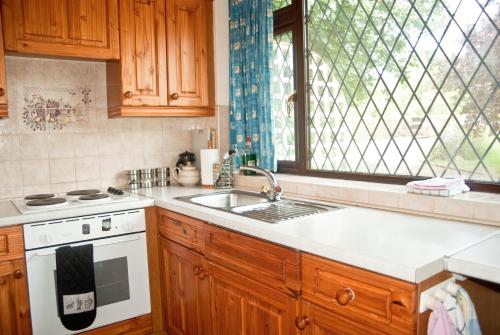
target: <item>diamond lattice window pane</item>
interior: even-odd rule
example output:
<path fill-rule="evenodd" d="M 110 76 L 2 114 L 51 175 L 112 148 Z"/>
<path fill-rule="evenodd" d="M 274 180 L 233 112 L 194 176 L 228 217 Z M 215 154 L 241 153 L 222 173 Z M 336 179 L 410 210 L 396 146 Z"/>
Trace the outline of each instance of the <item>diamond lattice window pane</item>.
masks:
<path fill-rule="evenodd" d="M 285 7 L 292 4 L 292 0 L 273 0 L 273 10 L 276 10 Z"/>
<path fill-rule="evenodd" d="M 500 75 L 499 48 L 500 0 L 465 0 L 459 1 L 441 0 L 419 1 L 400 0 L 394 1 L 370 0 L 308 0 L 307 5 L 307 41 L 306 50 L 308 82 L 308 103 L 309 169 L 319 170 L 388 175 L 433 176 L 461 176 L 474 181 L 500 182 L 500 112 L 499 85 Z"/>
<path fill-rule="evenodd" d="M 294 95 L 295 91 L 294 84 L 293 39 L 292 31 L 288 31 L 274 36 L 273 47 L 273 55 L 272 80 L 271 84 L 272 94 L 272 109 L 274 120 L 274 133 L 276 156 L 278 160 L 295 161 L 295 112 Z"/>

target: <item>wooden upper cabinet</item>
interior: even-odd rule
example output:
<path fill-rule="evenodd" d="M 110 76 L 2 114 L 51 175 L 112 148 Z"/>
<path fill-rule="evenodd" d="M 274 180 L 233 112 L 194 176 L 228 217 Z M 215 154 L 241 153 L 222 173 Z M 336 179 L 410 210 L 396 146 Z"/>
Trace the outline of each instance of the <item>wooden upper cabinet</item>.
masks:
<path fill-rule="evenodd" d="M 118 4 L 118 0 L 2 0 L 2 11 L 5 46 L 6 50 L 26 53 L 101 59 L 119 59 Z"/>
<path fill-rule="evenodd" d="M 107 62 L 108 112 L 110 117 L 145 116 L 214 116 L 214 89 L 212 9 L 213 3 L 209 0 L 120 0 L 120 62 Z"/>
<path fill-rule="evenodd" d="M 1 17 L 0 19 L 0 117 L 4 117 L 8 116 L 7 101 L 7 87 L 5 71 L 5 63 L 4 52 L 2 32 L 1 23 Z"/>
<path fill-rule="evenodd" d="M 201 0 L 167 0 L 167 36 L 169 91 L 169 104 L 173 106 L 209 106 L 209 75 L 208 54 L 211 29 L 207 29 L 209 20 L 207 6 L 211 5 L 211 1 Z"/>
<path fill-rule="evenodd" d="M 156 1 L 134 0 L 121 0 L 120 5 L 120 23 L 121 63 L 122 106 L 161 106 L 167 104 L 167 77 L 165 15 L 165 2 L 160 0 Z"/>

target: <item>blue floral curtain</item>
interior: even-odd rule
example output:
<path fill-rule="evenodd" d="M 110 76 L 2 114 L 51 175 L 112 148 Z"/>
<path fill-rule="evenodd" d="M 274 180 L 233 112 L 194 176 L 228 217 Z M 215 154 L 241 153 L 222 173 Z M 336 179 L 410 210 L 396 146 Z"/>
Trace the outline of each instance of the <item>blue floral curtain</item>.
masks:
<path fill-rule="evenodd" d="M 256 153 L 259 167 L 276 171 L 276 163 L 273 139 L 273 130 L 271 104 L 271 72 L 273 33 L 273 23 L 272 0 L 229 0 L 230 14 L 230 132 L 231 148 L 236 143 L 241 154 L 243 150 L 247 136 L 251 136 L 253 149 Z"/>

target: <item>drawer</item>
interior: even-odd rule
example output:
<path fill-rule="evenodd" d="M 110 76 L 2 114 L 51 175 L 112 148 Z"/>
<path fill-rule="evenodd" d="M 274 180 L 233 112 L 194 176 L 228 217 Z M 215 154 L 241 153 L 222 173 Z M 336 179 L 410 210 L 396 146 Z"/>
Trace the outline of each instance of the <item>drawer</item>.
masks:
<path fill-rule="evenodd" d="M 159 231 L 160 235 L 166 238 L 189 248 L 199 251 L 201 251 L 203 241 L 202 236 L 203 226 L 206 224 L 202 221 L 183 215 L 162 209 L 157 209 L 158 213 Z"/>
<path fill-rule="evenodd" d="M 208 225 L 206 225 L 204 234 L 205 240 L 204 247 L 205 257 L 209 260 L 264 284 L 277 289 L 289 295 L 296 297 L 300 294 L 300 252 L 238 233 Z"/>
<path fill-rule="evenodd" d="M 381 330 L 377 330 L 370 326 L 341 316 L 336 313 L 317 306 L 311 303 L 302 301 L 301 308 L 303 313 L 295 319 L 295 325 L 299 330 L 303 329 L 305 334 L 317 334 L 340 335 L 386 335 L 387 333 Z"/>
<path fill-rule="evenodd" d="M 22 226 L 14 226 L 12 227 L 8 227 L 0 228 L 0 261 L 10 260 L 24 258 L 24 250 L 23 237 Z"/>
<path fill-rule="evenodd" d="M 406 282 L 308 254 L 302 254 L 302 286 L 304 299 L 354 320 L 360 321 L 375 327 L 381 327 L 385 332 L 397 334 L 413 333 L 416 328 L 417 313 L 416 308 L 417 300 L 416 285 Z"/>

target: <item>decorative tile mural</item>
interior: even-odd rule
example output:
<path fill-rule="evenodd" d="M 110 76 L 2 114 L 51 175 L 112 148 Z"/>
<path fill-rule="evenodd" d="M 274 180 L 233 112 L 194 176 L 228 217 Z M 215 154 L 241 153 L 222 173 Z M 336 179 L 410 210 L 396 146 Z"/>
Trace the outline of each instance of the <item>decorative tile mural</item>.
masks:
<path fill-rule="evenodd" d="M 92 101 L 91 96 L 92 91 L 89 87 L 66 88 L 52 88 L 24 87 L 24 103 L 22 116 L 23 124 L 34 131 L 61 130 L 67 127 L 81 128 L 87 126 L 89 122 L 89 108 Z"/>

